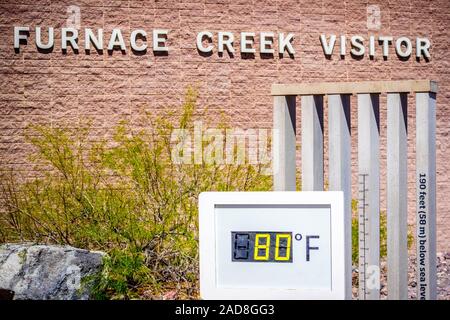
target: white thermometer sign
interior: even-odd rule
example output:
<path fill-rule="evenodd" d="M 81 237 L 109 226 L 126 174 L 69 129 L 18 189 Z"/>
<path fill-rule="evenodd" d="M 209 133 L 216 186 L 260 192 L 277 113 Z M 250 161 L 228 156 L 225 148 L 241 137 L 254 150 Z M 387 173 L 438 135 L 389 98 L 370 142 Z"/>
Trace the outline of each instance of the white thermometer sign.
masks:
<path fill-rule="evenodd" d="M 200 290 L 202 299 L 346 299 L 345 284 L 345 246 L 351 243 L 344 237 L 343 192 L 207 192 L 200 195 L 199 207 L 200 227 Z"/>

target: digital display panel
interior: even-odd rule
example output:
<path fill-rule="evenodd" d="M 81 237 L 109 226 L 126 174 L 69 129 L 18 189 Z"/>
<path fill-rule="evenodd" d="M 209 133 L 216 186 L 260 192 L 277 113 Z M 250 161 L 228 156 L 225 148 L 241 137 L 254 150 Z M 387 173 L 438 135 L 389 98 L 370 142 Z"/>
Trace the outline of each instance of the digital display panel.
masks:
<path fill-rule="evenodd" d="M 276 232 L 254 231 L 236 232 L 231 232 L 232 248 L 231 256 L 233 262 L 265 262 L 288 263 L 292 263 L 293 259 L 292 254 L 292 232 Z"/>

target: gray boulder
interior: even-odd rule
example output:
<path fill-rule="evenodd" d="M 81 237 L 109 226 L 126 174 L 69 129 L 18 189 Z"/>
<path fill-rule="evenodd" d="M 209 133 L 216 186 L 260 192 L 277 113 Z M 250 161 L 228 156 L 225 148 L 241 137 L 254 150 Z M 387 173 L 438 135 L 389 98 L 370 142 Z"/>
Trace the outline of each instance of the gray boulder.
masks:
<path fill-rule="evenodd" d="M 5 244 L 0 246 L 0 289 L 13 291 L 15 299 L 48 300 L 84 300 L 89 299 L 93 275 L 102 271 L 102 263 L 105 253 L 101 252 L 78 249 L 70 246 L 38 245 L 28 243 L 26 244 Z"/>

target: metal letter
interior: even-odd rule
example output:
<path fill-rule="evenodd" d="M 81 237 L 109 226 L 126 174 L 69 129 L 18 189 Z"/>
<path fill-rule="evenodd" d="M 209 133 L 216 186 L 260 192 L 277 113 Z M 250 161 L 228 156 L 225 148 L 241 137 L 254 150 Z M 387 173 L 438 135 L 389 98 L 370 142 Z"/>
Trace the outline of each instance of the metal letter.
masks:
<path fill-rule="evenodd" d="M 234 41 L 234 37 L 233 33 L 229 32 L 219 32 L 218 35 L 218 52 L 222 52 L 221 53 L 224 51 L 224 47 L 228 48 L 227 49 L 230 53 L 234 53 L 233 43 Z"/>
<path fill-rule="evenodd" d="M 241 32 L 241 53 L 254 53 L 256 52 L 254 48 L 252 46 L 254 42 L 255 33 L 251 32 Z M 250 48 L 246 47 L 250 44 Z"/>
<path fill-rule="evenodd" d="M 131 48 L 135 51 L 144 51 L 147 49 L 147 45 L 148 44 L 144 43 L 139 46 L 137 45 L 136 41 L 137 35 L 141 35 L 145 38 L 147 37 L 147 33 L 143 30 L 141 29 L 137 29 L 139 30 L 134 30 L 131 34 L 130 38 L 130 42 Z"/>
<path fill-rule="evenodd" d="M 166 45 L 166 43 L 168 35 L 169 30 L 163 29 L 157 29 L 153 30 L 153 51 L 156 52 L 167 52 L 170 50 L 169 49 Z"/>
<path fill-rule="evenodd" d="M 331 43 L 327 44 L 326 37 L 324 34 L 321 34 L 320 37 L 321 44 L 325 55 L 329 56 L 332 55 L 334 47 L 336 40 L 336 35 L 331 35 L 330 38 L 330 42 Z"/>
<path fill-rule="evenodd" d="M 285 50 L 287 50 L 289 54 L 294 55 L 295 53 L 295 51 L 292 45 L 293 37 L 294 39 L 294 34 L 290 33 L 285 37 L 284 38 L 284 33 L 280 33 L 279 36 L 279 54 L 283 54 Z"/>
<path fill-rule="evenodd" d="M 20 44 L 20 40 L 27 40 L 28 36 L 27 34 L 21 34 L 21 32 L 29 32 L 29 27 L 14 27 L 14 49 L 19 49 Z"/>
<path fill-rule="evenodd" d="M 274 33 L 272 32 L 261 32 L 260 35 L 260 52 L 264 54 L 272 54 L 274 53 L 273 44 Z"/>
<path fill-rule="evenodd" d="M 423 54 L 425 58 L 430 58 L 429 47 L 430 49 L 431 44 L 429 39 L 425 38 L 417 38 L 416 41 L 416 57 L 419 58 L 423 55 L 421 54 Z"/>
<path fill-rule="evenodd" d="M 363 44 L 364 38 L 361 36 L 353 36 L 351 39 L 351 43 L 353 48 L 351 49 L 351 53 L 356 56 L 364 56 L 365 52 L 365 48 Z"/>
<path fill-rule="evenodd" d="M 382 43 L 383 48 L 382 49 L 383 55 L 384 57 L 388 57 L 389 51 L 389 43 L 392 42 L 393 38 L 394 37 L 388 36 L 381 36 L 377 39 Z"/>
<path fill-rule="evenodd" d="M 40 49 L 46 50 L 52 48 L 54 45 L 54 31 L 53 27 L 49 27 L 48 30 L 48 42 L 45 44 L 42 43 L 41 28 L 42 27 L 37 26 L 36 29 L 36 36 L 35 43 L 36 41 L 36 46 Z"/>
<path fill-rule="evenodd" d="M 67 43 L 70 42 L 71 47 L 72 45 L 73 50 L 78 50 L 77 37 L 78 39 L 78 30 L 70 27 L 71 28 L 62 28 L 61 31 L 61 46 L 62 50 L 67 50 Z M 67 34 L 71 34 L 70 36 Z"/>
<path fill-rule="evenodd" d="M 85 30 L 85 50 L 90 50 L 90 46 L 91 42 L 93 43 L 94 47 L 98 50 L 103 50 L 103 29 L 98 29 L 97 32 L 98 36 L 96 37 L 91 29 L 87 28 Z"/>
<path fill-rule="evenodd" d="M 211 40 L 213 36 L 211 32 L 207 31 L 202 31 L 197 34 L 196 42 L 197 46 L 197 48 L 200 52 L 207 53 L 211 52 L 213 50 L 213 46 L 211 45 L 207 46 L 209 47 L 204 47 L 203 44 L 203 38 L 206 37 Z"/>
<path fill-rule="evenodd" d="M 396 51 L 399 56 L 402 57 L 406 58 L 410 56 L 412 52 L 412 44 L 410 39 L 406 37 L 401 37 L 396 40 Z M 403 52 L 402 46 L 403 42 L 406 46 L 406 50 L 404 51 Z"/>

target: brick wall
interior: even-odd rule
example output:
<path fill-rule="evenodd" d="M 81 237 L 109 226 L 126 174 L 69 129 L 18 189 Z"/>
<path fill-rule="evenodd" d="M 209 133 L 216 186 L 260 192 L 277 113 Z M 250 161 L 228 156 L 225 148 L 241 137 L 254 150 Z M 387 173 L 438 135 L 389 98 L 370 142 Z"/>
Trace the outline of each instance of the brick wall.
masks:
<path fill-rule="evenodd" d="M 45 122 L 57 123 L 64 121 L 76 125 L 80 119 L 89 118 L 93 119 L 94 133 L 98 137 L 110 134 L 113 124 L 119 119 L 126 118 L 138 127 L 142 108 L 156 113 L 161 107 L 180 104 L 186 85 L 197 84 L 201 92 L 200 105 L 216 113 L 223 109 L 232 119 L 236 127 L 270 128 L 272 124 L 272 100 L 269 94 L 271 83 L 318 81 L 341 81 L 407 79 L 432 79 L 439 82 L 437 105 L 437 160 L 438 250 L 450 250 L 450 203 L 447 197 L 450 192 L 450 154 L 449 143 L 450 121 L 450 1 L 368 1 L 272 0 L 235 0 L 123 1 L 89 0 L 55 1 L 45 0 L 0 0 L 0 166 L 11 166 L 32 174 L 25 157 L 28 148 L 23 139 L 23 129 L 28 123 Z M 169 55 L 154 55 L 151 49 L 144 55 L 133 54 L 129 47 L 125 55 L 119 51 L 99 53 L 93 49 L 88 56 L 82 49 L 77 55 L 70 48 L 66 54 L 61 53 L 60 28 L 66 25 L 68 17 L 67 7 L 75 4 L 81 8 L 81 28 L 103 28 L 107 40 L 112 28 L 121 28 L 127 38 L 133 29 L 142 28 L 150 33 L 153 28 L 170 28 L 168 44 L 170 49 Z M 348 54 L 343 60 L 337 55 L 325 60 L 319 40 L 320 33 L 330 34 L 363 35 L 367 40 L 368 34 L 416 37 L 425 36 L 432 40 L 431 61 L 417 60 L 413 57 L 406 61 L 399 61 L 391 45 L 389 58 L 385 61 L 380 57 L 381 49 L 377 47 L 377 56 L 373 61 L 366 56 L 358 61 Z M 253 57 L 241 57 L 238 44 L 240 31 L 254 31 L 293 32 L 296 36 L 294 41 L 295 57 L 284 56 L 262 57 L 258 53 Z M 13 26 L 55 26 L 55 48 L 50 54 L 37 52 L 34 42 L 34 31 L 30 32 L 29 42 L 16 53 L 13 48 Z M 233 31 L 236 36 L 235 54 L 219 56 L 215 50 L 212 55 L 200 55 L 195 46 L 195 34 L 204 30 L 214 31 L 216 40 L 217 31 Z M 414 170 L 414 96 L 409 98 L 409 211 L 410 223 L 414 223 L 415 197 Z M 381 100 L 382 198 L 385 198 L 386 99 L 383 95 Z M 381 29 L 376 31 L 367 30 L 367 5 L 378 5 L 381 11 Z M 357 143 L 356 100 L 353 96 L 352 128 L 353 144 Z M 355 146 L 352 158 L 355 186 L 357 163 Z M 81 37 L 80 48 L 84 44 Z"/>

